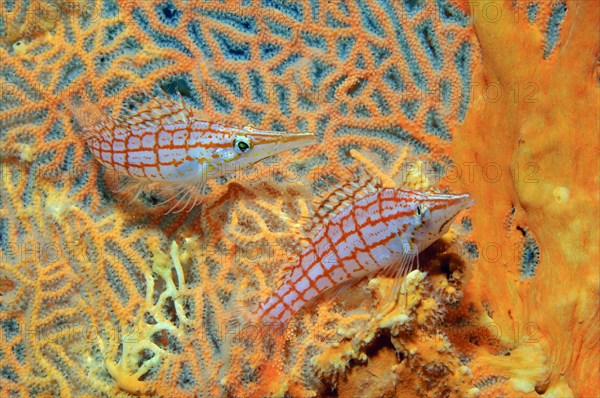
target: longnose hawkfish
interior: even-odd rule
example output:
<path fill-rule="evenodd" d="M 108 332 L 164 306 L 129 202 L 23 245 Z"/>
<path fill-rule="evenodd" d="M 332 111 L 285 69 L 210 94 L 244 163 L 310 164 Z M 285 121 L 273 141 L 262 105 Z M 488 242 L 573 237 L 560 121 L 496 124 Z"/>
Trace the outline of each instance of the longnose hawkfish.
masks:
<path fill-rule="evenodd" d="M 468 194 L 446 194 L 396 188 L 381 188 L 372 178 L 363 179 L 338 187 L 330 197 L 336 200 L 325 200 L 316 211 L 313 220 L 313 232 L 306 241 L 298 262 L 288 271 L 281 284 L 266 300 L 242 310 L 242 317 L 232 318 L 236 323 L 245 323 L 244 330 L 251 330 L 255 337 L 274 329 L 281 331 L 296 312 L 322 295 L 340 288 L 345 288 L 362 277 L 382 273 L 394 275 L 396 281 L 400 280 L 415 264 L 418 254 L 447 232 L 458 213 L 471 206 L 473 202 Z"/>
<path fill-rule="evenodd" d="M 81 126 L 82 135 L 94 157 L 106 168 L 131 179 L 138 188 L 134 199 L 149 185 L 172 194 L 169 200 L 177 199 L 171 210 L 177 207 L 181 210 L 195 205 L 208 179 L 230 174 L 252 165 L 264 159 L 287 151 L 316 143 L 315 133 L 288 133 L 256 129 L 251 125 L 241 128 L 233 127 L 202 119 L 180 96 L 174 97 L 165 94 L 165 98 L 154 97 L 146 104 L 138 104 L 137 109 L 115 119 L 109 117 L 92 104 L 76 107 L 71 102 L 67 105 Z"/>

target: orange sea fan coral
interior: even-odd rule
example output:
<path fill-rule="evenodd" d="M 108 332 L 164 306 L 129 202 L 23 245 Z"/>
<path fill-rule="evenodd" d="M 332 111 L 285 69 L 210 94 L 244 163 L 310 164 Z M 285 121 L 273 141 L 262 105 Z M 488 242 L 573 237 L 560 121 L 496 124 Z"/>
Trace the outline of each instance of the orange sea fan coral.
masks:
<path fill-rule="evenodd" d="M 191 105 L 202 110 L 208 118 L 235 125 L 247 124 L 289 130 L 306 129 L 326 135 L 331 144 L 312 156 L 313 163 L 324 164 L 325 156 L 333 165 L 349 160 L 344 156 L 345 149 L 363 145 L 382 154 L 393 152 L 394 142 L 412 141 L 424 153 L 441 154 L 458 119 L 464 116 L 471 46 L 463 12 L 451 5 L 444 5 L 448 18 L 435 39 L 432 21 L 425 18 L 436 11 L 429 6 L 415 13 L 402 36 L 392 27 L 407 19 L 404 8 L 346 6 L 341 3 L 327 5 L 316 15 L 303 6 L 279 10 L 275 7 L 244 6 L 233 2 L 229 4 L 175 5 L 168 2 L 114 3 L 81 2 L 81 7 L 72 7 L 68 18 L 57 20 L 46 34 L 33 35 L 40 29 L 24 29 L 18 42 L 26 49 L 14 51 L 15 33 L 8 34 L 4 44 L 3 93 L 7 104 L 2 139 L 4 151 L 40 163 L 38 172 L 42 175 L 83 164 L 83 145 L 74 133 L 72 124 L 59 105 L 76 91 L 84 90 L 90 98 L 118 113 L 123 101 L 141 87 L 151 92 L 154 86 L 181 92 Z M 43 7 L 22 10 L 20 5 L 5 8 L 7 32 L 18 26 L 28 26 L 26 19 Z M 354 36 L 364 20 L 372 31 L 359 41 Z M 435 40 L 430 59 L 419 52 L 426 40 Z M 62 13 L 61 2 L 45 5 L 55 14 Z M 411 43 L 413 48 L 395 48 L 396 42 Z M 92 194 L 93 205 L 98 206 L 100 199 Z M 98 180 L 98 175 L 92 174 L 87 182 Z M 34 62 L 48 56 L 49 63 Z M 416 127 L 426 125 L 427 134 Z M 387 22 L 374 23 L 378 17 Z M 95 23 L 85 23 L 86 17 Z"/>
<path fill-rule="evenodd" d="M 37 395 L 43 392 L 58 395 L 61 390 L 68 396 L 73 386 L 86 386 L 90 369 L 84 365 L 86 361 L 94 362 L 99 359 L 93 352 L 96 319 L 91 308 L 81 269 L 83 259 L 87 256 L 83 242 L 84 237 L 65 236 L 55 221 L 56 208 L 47 207 L 44 198 L 38 194 L 31 198 L 34 204 L 26 210 L 22 207 L 18 188 L 27 171 L 19 165 L 4 163 L 9 183 L 2 187 L 2 263 L 0 275 L 10 286 L 2 291 L 0 306 L 2 313 L 2 340 L 3 368 L 7 375 L 11 375 L 2 386 L 3 394 Z"/>
<path fill-rule="evenodd" d="M 599 151 L 597 141 L 588 136 L 581 143 L 567 130 L 590 131 L 597 123 L 595 107 L 597 40 L 586 31 L 597 25 L 598 9 L 586 1 L 478 2 L 294 1 L 186 2 L 148 1 L 3 2 L 0 6 L 0 331 L 0 396 L 131 396 L 131 392 L 160 396 L 259 396 L 277 393 L 303 397 L 320 393 L 357 394 L 351 386 L 364 385 L 361 370 L 375 366 L 378 374 L 398 381 L 398 389 L 381 379 L 381 391 L 407 396 L 437 392 L 463 396 L 477 388 L 484 395 L 566 394 L 599 395 L 593 376 L 599 372 L 592 355 L 597 351 L 597 277 L 592 271 L 599 232 L 584 222 L 597 212 L 597 188 L 583 164 Z M 289 225 L 310 212 L 313 193 L 326 192 L 352 161 L 351 148 L 368 155 L 382 180 L 391 184 L 397 170 L 405 181 L 474 193 L 478 205 L 455 229 L 450 249 L 441 242 L 428 256 L 427 294 L 416 294 L 409 329 L 398 328 L 398 320 L 369 323 L 370 316 L 390 307 L 377 293 L 391 282 L 384 278 L 357 287 L 355 300 L 329 300 L 295 318 L 282 361 L 247 342 L 230 342 L 221 314 L 236 305 L 239 293 L 247 299 L 265 296 L 274 288 L 280 265 L 294 260 L 297 232 Z M 115 117 L 139 90 L 180 92 L 189 104 L 211 119 L 234 125 L 317 132 L 321 144 L 302 157 L 292 154 L 260 164 L 251 172 L 213 181 L 204 204 L 190 213 L 165 216 L 151 192 L 129 207 L 126 198 L 111 192 L 110 184 L 77 135 L 77 127 L 62 104 L 76 94 L 97 103 Z M 468 178 L 467 170 L 493 162 L 506 175 L 515 158 L 519 180 L 492 182 Z M 330 371 L 349 339 L 336 333 L 353 330 L 360 335 L 351 353 L 367 363 L 350 362 L 337 378 Z M 575 152 L 561 151 L 558 163 L 550 157 L 560 139 L 568 139 Z M 523 180 L 530 160 L 538 163 L 535 185 Z M 409 162 L 393 162 L 404 145 L 411 147 Z M 570 175 L 558 166 L 573 163 L 578 167 Z M 502 260 L 490 261 L 495 247 L 501 248 Z M 493 89 L 500 87 L 504 96 L 494 103 Z M 173 240 L 180 248 L 169 253 Z M 476 260 L 471 267 L 460 259 Z M 493 9 L 503 10 L 497 21 Z"/>
<path fill-rule="evenodd" d="M 82 2 L 71 8 L 65 3 L 47 3 L 43 8 L 57 9 L 66 16 L 48 23 L 32 18 L 39 3 L 6 5 L 2 10 L 3 41 L 0 50 L 5 63 L 0 71 L 3 84 L 0 120 L 3 166 L 19 160 L 22 179 L 8 184 L 2 196 L 15 210 L 3 213 L 4 236 L 18 237 L 18 214 L 30 228 L 40 228 L 63 247 L 80 241 L 88 256 L 80 261 L 65 261 L 81 284 L 81 291 L 63 291 L 71 301 L 83 296 L 83 305 L 91 311 L 85 321 L 94 332 L 65 362 L 90 379 L 89 393 L 125 394 L 125 390 L 163 395 L 221 394 L 226 391 L 249 395 L 272 391 L 274 385 L 256 377 L 264 368 L 260 351 L 246 356 L 241 346 L 232 346 L 227 358 L 218 313 L 229 306 L 234 291 L 253 285 L 264 295 L 271 275 L 265 256 L 276 266 L 293 251 L 294 234 L 275 211 L 283 210 L 294 220 L 310 208 L 305 194 L 281 193 L 281 185 L 302 179 L 315 191 L 327 189 L 329 177 L 337 175 L 338 167 L 352 161 L 347 150 L 360 147 L 389 163 L 400 145 L 409 144 L 422 159 L 432 159 L 443 169 L 450 136 L 466 110 L 471 55 L 475 50 L 464 10 L 446 2 L 408 11 L 402 5 L 331 3 L 315 9 L 307 3 L 248 5 L 239 3 L 186 5 L 167 1 L 150 2 Z M 186 215 L 162 217 L 162 208 L 151 208 L 153 196 L 145 195 L 140 206 L 126 207 L 108 191 L 101 171 L 77 136 L 77 127 L 61 105 L 76 93 L 117 115 L 136 89 L 178 91 L 209 118 L 235 125 L 253 124 L 278 129 L 316 131 L 323 143 L 303 162 L 291 157 L 256 168 L 270 180 L 250 190 L 255 174 L 251 173 L 226 186 L 227 178 L 215 181 L 202 209 Z M 186 322 L 181 323 L 169 303 L 162 310 L 174 333 L 148 333 L 157 327 L 146 313 L 158 310 L 149 293 L 165 291 L 168 278 L 152 269 L 168 245 L 164 235 L 179 239 L 186 286 Z M 303 395 L 319 385 L 307 375 L 308 362 L 320 348 L 312 344 L 304 326 L 289 347 L 298 365 L 287 365 L 288 373 L 270 381 Z M 22 291 L 24 282 L 13 271 L 32 267 L 19 261 L 1 264 L 10 291 L 3 295 L 3 304 L 14 307 L 15 292 Z M 50 372 L 40 390 L 73 394 L 72 377 L 62 377 L 62 363 L 47 366 Z M 33 364 L 45 357 L 25 344 L 28 355 L 18 373 L 24 378 L 34 373 Z M 36 311 L 26 311 L 20 320 L 36 328 Z M 44 230 L 41 220 L 49 215 L 57 229 Z M 245 256 L 240 247 L 258 247 L 258 256 Z M 323 319 L 340 319 L 335 311 L 324 311 Z M 132 338 L 141 338 L 136 330 L 145 330 L 144 341 L 128 342 Z M 258 257 L 261 267 L 248 260 Z M 60 309 L 70 310 L 67 300 Z M 149 353 L 136 347 L 150 347 Z M 15 317 L 3 312 L 4 319 Z"/>

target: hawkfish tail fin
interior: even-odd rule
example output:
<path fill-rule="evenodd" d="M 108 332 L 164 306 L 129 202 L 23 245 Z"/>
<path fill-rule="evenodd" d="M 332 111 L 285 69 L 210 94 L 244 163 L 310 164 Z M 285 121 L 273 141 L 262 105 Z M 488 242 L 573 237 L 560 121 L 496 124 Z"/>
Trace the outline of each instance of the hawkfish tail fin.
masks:
<path fill-rule="evenodd" d="M 64 104 L 76 123 L 78 127 L 80 137 L 85 141 L 94 138 L 104 138 L 109 139 L 109 132 L 114 131 L 115 127 L 114 121 L 101 109 L 100 105 L 88 100 L 79 97 L 75 100 L 72 98 L 67 99 Z"/>
<path fill-rule="evenodd" d="M 259 390 L 253 390 L 252 396 L 274 396 L 274 391 L 279 389 L 281 385 L 277 382 L 283 377 L 284 362 L 283 358 L 286 339 L 286 324 L 273 325 L 260 319 L 255 311 L 255 306 L 250 307 L 239 307 L 225 311 L 220 318 L 222 322 L 220 329 L 222 345 L 224 356 L 229 358 L 228 362 L 230 367 L 239 367 L 240 355 L 252 361 L 253 372 L 258 375 L 259 380 L 266 380 L 266 383 L 262 382 L 256 386 Z M 231 378 L 231 372 L 227 372 L 227 365 L 220 371 L 224 377 L 220 379 L 220 383 L 225 389 L 236 384 L 237 380 Z"/>
<path fill-rule="evenodd" d="M 287 327 L 287 322 L 273 322 L 262 317 L 257 304 L 243 304 L 226 310 L 219 318 L 222 322 L 219 326 L 219 331 L 222 339 L 227 345 L 246 342 L 250 343 L 261 348 L 262 351 L 272 355 L 281 351 L 285 339 L 285 335 Z"/>

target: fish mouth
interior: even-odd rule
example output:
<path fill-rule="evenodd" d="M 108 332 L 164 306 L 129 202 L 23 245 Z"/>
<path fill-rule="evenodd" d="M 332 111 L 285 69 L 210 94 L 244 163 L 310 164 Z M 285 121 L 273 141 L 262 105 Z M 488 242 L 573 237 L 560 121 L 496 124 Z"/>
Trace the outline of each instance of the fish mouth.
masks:
<path fill-rule="evenodd" d="M 450 207 L 455 208 L 459 211 L 467 209 L 474 205 L 475 201 L 470 194 L 466 193 L 464 194 L 437 194 L 431 195 L 428 199 L 435 201 L 439 201 L 437 206 L 434 208 Z"/>
<path fill-rule="evenodd" d="M 471 196 L 470 194 L 461 194 L 459 195 L 455 195 L 455 204 L 462 210 L 468 209 L 474 205 L 475 201 Z"/>
<path fill-rule="evenodd" d="M 297 133 L 295 134 L 285 135 L 278 140 L 280 144 L 275 147 L 286 147 L 285 150 L 294 149 L 317 144 L 318 142 L 314 133 Z"/>
<path fill-rule="evenodd" d="M 450 202 L 448 206 L 448 210 L 452 212 L 450 216 L 444 217 L 447 219 L 439 226 L 439 234 L 442 234 L 449 223 L 453 222 L 460 212 L 469 208 L 476 202 L 472 199 L 470 194 L 459 194 L 457 195 L 449 195 Z"/>
<path fill-rule="evenodd" d="M 298 149 L 317 144 L 318 142 L 315 133 L 305 133 L 283 134 L 279 133 L 278 135 L 274 135 L 273 138 L 267 141 L 262 145 L 274 145 L 272 149 L 268 151 L 266 157 L 274 156 L 294 149 Z"/>
<path fill-rule="evenodd" d="M 305 147 L 314 145 L 318 143 L 315 133 L 301 133 L 285 134 L 281 132 L 260 131 L 258 132 L 262 137 L 261 142 L 256 145 L 257 152 L 248 163 L 249 166 L 253 165 L 267 159 L 287 152 L 296 149 L 300 149 Z"/>

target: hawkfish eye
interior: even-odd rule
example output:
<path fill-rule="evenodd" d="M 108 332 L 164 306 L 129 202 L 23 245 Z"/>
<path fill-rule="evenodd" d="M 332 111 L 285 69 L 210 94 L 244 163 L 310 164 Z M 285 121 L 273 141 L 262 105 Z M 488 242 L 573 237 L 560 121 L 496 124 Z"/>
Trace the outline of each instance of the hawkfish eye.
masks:
<path fill-rule="evenodd" d="M 417 216 L 421 217 L 423 219 L 428 218 L 429 214 L 430 216 L 430 211 L 427 205 L 422 203 L 418 205 L 415 210 Z"/>
<path fill-rule="evenodd" d="M 251 142 L 249 138 L 244 136 L 239 136 L 234 138 L 233 143 L 233 147 L 236 152 L 240 153 L 244 153 L 250 150 L 251 148 Z"/>

